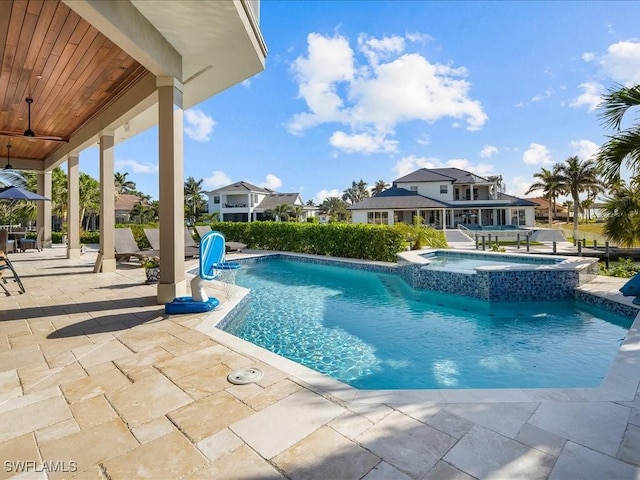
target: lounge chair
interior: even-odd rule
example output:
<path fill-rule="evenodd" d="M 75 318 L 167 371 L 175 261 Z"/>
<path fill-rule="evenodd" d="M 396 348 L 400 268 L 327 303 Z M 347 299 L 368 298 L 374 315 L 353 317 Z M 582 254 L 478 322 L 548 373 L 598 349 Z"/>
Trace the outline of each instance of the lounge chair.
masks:
<path fill-rule="evenodd" d="M 41 252 L 43 248 L 44 227 L 40 227 L 37 233 L 36 238 L 21 238 L 18 242 L 18 248 L 23 252 L 29 249 L 36 249 Z"/>
<path fill-rule="evenodd" d="M 115 228 L 115 254 L 116 262 L 120 263 L 128 261 L 133 257 L 142 263 L 145 257 L 161 256 L 159 250 L 142 250 L 139 248 L 137 243 L 130 228 Z"/>
<path fill-rule="evenodd" d="M 160 243 L 159 228 L 145 228 L 144 231 L 145 235 L 149 242 L 149 243 L 154 250 L 160 250 Z M 186 246 L 186 234 L 185 232 L 185 258 L 197 258 L 199 255 L 199 250 L 197 245 L 191 238 L 192 245 Z"/>
<path fill-rule="evenodd" d="M 188 227 L 184 227 L 184 239 L 185 247 L 190 247 L 199 248 L 199 243 L 196 242 L 193 237 Z"/>
<path fill-rule="evenodd" d="M 238 251 L 238 252 L 247 247 L 247 245 L 243 243 L 239 242 L 226 242 L 225 245 L 226 253 L 231 252 Z M 206 233 L 212 231 L 211 227 L 208 225 L 196 225 L 195 228 L 200 238 L 203 238 Z"/>

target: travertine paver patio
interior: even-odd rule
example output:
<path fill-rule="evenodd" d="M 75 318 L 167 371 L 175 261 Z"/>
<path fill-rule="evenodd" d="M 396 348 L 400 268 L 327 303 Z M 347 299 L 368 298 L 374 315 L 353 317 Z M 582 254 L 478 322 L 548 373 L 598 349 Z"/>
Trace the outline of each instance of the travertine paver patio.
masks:
<path fill-rule="evenodd" d="M 95 251 L 73 261 L 65 258 L 65 249 L 57 248 L 11 256 L 28 292 L 20 296 L 14 282 L 7 285 L 16 295 L 0 298 L 0 479 L 9 478 L 310 479 L 545 479 L 640 479 L 640 396 L 636 394 L 640 377 L 640 339 L 637 320 L 602 387 L 595 389 L 469 390 L 358 392 L 212 328 L 214 320 L 204 314 L 167 317 L 155 302 L 155 287 L 143 284 L 144 270 L 133 265 L 120 265 L 116 273 L 92 274 Z M 229 372 L 252 365 L 266 372 L 258 384 L 232 385 L 226 379 Z M 599 279 L 585 288 L 619 299 L 620 279 Z M 229 300 L 226 289 L 211 285 L 211 292 L 223 301 L 212 317 L 219 318 L 242 296 L 237 290 Z"/>

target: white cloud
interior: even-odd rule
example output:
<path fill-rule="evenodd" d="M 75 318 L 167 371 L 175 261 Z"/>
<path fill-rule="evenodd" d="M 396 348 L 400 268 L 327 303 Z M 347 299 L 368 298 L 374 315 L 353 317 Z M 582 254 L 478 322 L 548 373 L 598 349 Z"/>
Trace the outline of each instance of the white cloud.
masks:
<path fill-rule="evenodd" d="M 426 134 L 421 134 L 419 138 L 415 141 L 419 144 L 425 146 L 430 144 L 430 139 L 428 135 Z"/>
<path fill-rule="evenodd" d="M 498 148 L 494 146 L 490 145 L 484 145 L 480 153 L 480 157 L 483 158 L 488 158 L 497 153 L 498 152 Z"/>
<path fill-rule="evenodd" d="M 222 187 L 228 185 L 232 183 L 230 177 L 221 171 L 213 171 L 211 175 L 203 179 L 203 187 L 206 189 L 211 190 Z"/>
<path fill-rule="evenodd" d="M 605 73 L 609 75 L 614 81 L 627 85 L 635 85 L 640 84 L 640 41 L 636 40 L 634 41 L 620 41 L 609 46 L 606 53 L 600 59 L 600 63 Z"/>
<path fill-rule="evenodd" d="M 264 182 L 257 183 L 258 186 L 272 190 L 277 190 L 282 184 L 282 180 L 276 176 L 272 174 L 267 174 Z"/>
<path fill-rule="evenodd" d="M 546 89 L 544 94 L 540 94 L 533 97 L 532 97 L 530 101 L 534 103 L 550 97 L 553 95 L 554 91 L 552 88 L 547 88 L 549 89 Z"/>
<path fill-rule="evenodd" d="M 141 163 L 134 160 L 116 160 L 114 163 L 115 170 L 131 170 L 132 173 L 137 174 L 158 173 L 159 169 L 157 165 L 149 163 Z"/>
<path fill-rule="evenodd" d="M 523 162 L 528 165 L 544 165 L 551 164 L 552 162 L 549 150 L 544 145 L 535 143 L 531 143 L 529 147 L 523 154 Z"/>
<path fill-rule="evenodd" d="M 378 66 L 380 59 L 388 59 L 395 55 L 402 53 L 405 48 L 405 39 L 396 35 L 389 37 L 384 37 L 381 39 L 372 38 L 363 33 L 358 36 L 357 42 L 360 51 L 365 55 L 372 66 Z"/>
<path fill-rule="evenodd" d="M 331 197 L 337 197 L 341 199 L 343 192 L 336 189 L 327 190 L 323 189 L 314 196 L 313 200 L 316 205 L 320 205 L 326 198 Z"/>
<path fill-rule="evenodd" d="M 489 164 L 473 164 L 465 159 L 452 159 L 444 162 L 438 158 L 430 157 L 420 157 L 413 155 L 403 158 L 397 161 L 393 168 L 397 177 L 401 177 L 421 168 L 457 168 L 471 172 L 481 176 L 489 175 L 493 170 L 494 166 Z"/>
<path fill-rule="evenodd" d="M 184 130 L 188 137 L 199 142 L 205 142 L 210 140 L 210 136 L 215 125 L 215 121 L 209 116 L 200 110 L 194 108 L 185 110 L 184 115 L 185 125 Z"/>
<path fill-rule="evenodd" d="M 393 140 L 388 140 L 385 135 L 379 134 L 373 135 L 365 133 L 355 134 L 348 134 L 341 131 L 336 131 L 331 136 L 329 142 L 332 146 L 341 150 L 347 153 L 363 153 L 365 154 L 395 152 L 397 149 L 397 141 Z"/>
<path fill-rule="evenodd" d="M 525 192 L 527 192 L 530 186 L 534 183 L 532 178 L 527 178 L 520 176 L 516 176 L 506 180 L 505 178 L 506 188 L 506 194 L 518 197 L 525 197 Z M 531 193 L 528 197 L 535 196 L 535 192 Z"/>
<path fill-rule="evenodd" d="M 332 123 L 348 125 L 352 131 L 344 132 L 336 131 L 331 138 L 337 148 L 350 152 L 361 152 L 363 148 L 354 148 L 354 144 L 365 143 L 364 150 L 389 151 L 393 142 L 388 137 L 395 135 L 395 126 L 400 123 L 418 120 L 430 123 L 449 117 L 469 130 L 476 130 L 482 127 L 488 118 L 480 102 L 469 97 L 471 85 L 466 79 L 466 69 L 431 62 L 422 55 L 405 51 L 407 43 L 418 39 L 417 33 L 407 37 L 393 36 L 378 39 L 363 35 L 358 36 L 358 53 L 352 49 L 347 38 L 339 35 L 330 37 L 311 32 L 307 38 L 309 52 L 293 61 L 292 68 L 300 97 L 306 102 L 307 111 L 293 115 L 287 126 L 289 133 L 297 134 L 321 124 Z"/>
<path fill-rule="evenodd" d="M 602 84 L 595 82 L 587 82 L 579 85 L 583 92 L 569 104 L 571 107 L 578 108 L 583 105 L 587 106 L 589 111 L 594 111 L 602 101 L 602 96 L 604 92 L 604 87 Z"/>
<path fill-rule="evenodd" d="M 582 55 L 582 59 L 586 62 L 590 62 L 596 59 L 596 55 L 594 53 L 590 52 L 586 52 Z"/>
<path fill-rule="evenodd" d="M 570 142 L 570 146 L 575 154 L 582 160 L 592 159 L 599 149 L 599 145 L 593 142 L 588 140 L 583 139 L 581 140 L 574 140 Z"/>

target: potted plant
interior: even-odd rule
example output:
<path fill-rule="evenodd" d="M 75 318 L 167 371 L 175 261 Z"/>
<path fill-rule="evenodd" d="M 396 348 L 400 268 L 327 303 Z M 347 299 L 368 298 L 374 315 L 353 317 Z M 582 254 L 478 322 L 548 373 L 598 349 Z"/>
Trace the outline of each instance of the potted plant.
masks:
<path fill-rule="evenodd" d="M 159 257 L 155 256 L 153 257 L 144 257 L 142 262 L 145 269 L 146 279 L 146 283 L 150 284 L 159 282 L 160 272 L 160 261 Z"/>

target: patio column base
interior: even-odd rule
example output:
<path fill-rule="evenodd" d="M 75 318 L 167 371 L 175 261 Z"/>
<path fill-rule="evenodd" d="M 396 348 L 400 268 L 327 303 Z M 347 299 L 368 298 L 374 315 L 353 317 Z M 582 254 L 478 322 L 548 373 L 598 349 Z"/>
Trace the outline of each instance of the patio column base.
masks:
<path fill-rule="evenodd" d="M 80 248 L 71 248 L 67 249 L 67 258 L 70 259 L 77 259 L 81 257 L 81 252 Z"/>
<path fill-rule="evenodd" d="M 186 280 L 182 280 L 177 283 L 171 283 L 167 284 L 159 283 L 157 291 L 157 300 L 159 304 L 163 304 L 168 303 L 172 301 L 178 297 L 186 296 L 187 293 Z"/>
<path fill-rule="evenodd" d="M 104 272 L 102 273 L 111 272 L 116 272 L 116 262 L 115 258 L 109 259 L 105 259 L 102 253 L 99 253 L 96 260 L 94 267 L 94 273 Z"/>

